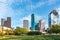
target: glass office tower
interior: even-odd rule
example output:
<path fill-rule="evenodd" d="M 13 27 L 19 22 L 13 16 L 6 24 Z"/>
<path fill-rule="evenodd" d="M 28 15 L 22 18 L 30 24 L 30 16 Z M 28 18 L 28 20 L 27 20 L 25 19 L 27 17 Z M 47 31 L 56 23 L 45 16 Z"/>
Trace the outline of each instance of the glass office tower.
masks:
<path fill-rule="evenodd" d="M 32 14 L 31 17 L 31 30 L 35 30 L 35 27 L 37 23 L 37 18 L 35 14 Z"/>
<path fill-rule="evenodd" d="M 49 23 L 49 28 L 53 27 L 52 26 L 52 25 L 57 24 L 59 24 L 59 15 L 57 11 L 55 10 L 53 10 L 49 15 L 49 21 L 48 19 Z"/>

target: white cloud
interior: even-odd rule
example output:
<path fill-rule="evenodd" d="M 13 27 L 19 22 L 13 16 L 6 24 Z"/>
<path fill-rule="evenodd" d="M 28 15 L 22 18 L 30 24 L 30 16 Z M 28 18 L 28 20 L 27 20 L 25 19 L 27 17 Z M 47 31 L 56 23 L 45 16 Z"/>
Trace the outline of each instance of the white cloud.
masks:
<path fill-rule="evenodd" d="M 59 7 L 55 9 L 58 11 L 59 15 L 60 15 L 60 5 Z"/>
<path fill-rule="evenodd" d="M 30 23 L 31 21 L 31 15 L 27 15 L 29 16 L 26 16 L 19 20 L 22 22 L 20 22 L 21 24 L 19 25 L 23 27 L 23 20 L 28 20 L 29 21 L 29 25 L 32 23 Z M 29 26 L 29 27 L 30 27 L 31 26 Z"/>
<path fill-rule="evenodd" d="M 57 7 L 56 9 L 59 15 L 59 20 L 60 20 L 60 6 Z M 59 21 L 60 22 L 60 21 Z"/>
<path fill-rule="evenodd" d="M 46 3 L 44 2 L 37 2 L 34 6 L 33 3 L 31 3 L 28 5 L 26 7 L 27 10 L 32 10 L 42 6 Z"/>
<path fill-rule="evenodd" d="M 35 6 L 38 8 L 39 7 L 45 4 L 45 2 L 38 2 Z"/>
<path fill-rule="evenodd" d="M 48 5 L 52 5 L 52 4 L 56 3 L 56 0 L 48 0 L 47 3 Z"/>
<path fill-rule="evenodd" d="M 28 16 L 21 19 L 25 20 L 29 20 L 30 22 L 31 16 L 32 15 L 28 15 Z"/>
<path fill-rule="evenodd" d="M 10 1 L 6 0 L 2 0 L 4 1 L 0 0 L 0 18 L 4 17 L 11 16 L 13 11 L 9 8 L 8 4 L 9 5 L 10 2 L 11 4 L 12 0 L 11 1 L 9 0 Z"/>
<path fill-rule="evenodd" d="M 45 24 L 45 29 L 49 28 L 48 25 L 49 24 Z"/>
<path fill-rule="evenodd" d="M 43 18 L 42 17 L 42 16 L 37 15 L 37 19 L 38 21 Z"/>
<path fill-rule="evenodd" d="M 26 6 L 27 11 L 28 10 L 32 10 L 40 7 L 44 5 L 48 5 L 48 6 L 52 5 L 56 3 L 56 0 L 49 0 L 45 1 L 40 2 L 42 1 L 40 1 L 35 4 L 34 5 L 32 1 L 29 2 L 30 4 Z"/>
<path fill-rule="evenodd" d="M 2 0 L 4 1 L 0 0 L 0 2 L 5 3 L 6 3 L 7 0 Z"/>

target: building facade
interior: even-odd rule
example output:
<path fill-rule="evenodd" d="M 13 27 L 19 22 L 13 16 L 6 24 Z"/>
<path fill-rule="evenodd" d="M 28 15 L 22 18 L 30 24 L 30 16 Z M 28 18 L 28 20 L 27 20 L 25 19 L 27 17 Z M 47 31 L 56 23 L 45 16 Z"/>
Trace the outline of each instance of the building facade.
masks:
<path fill-rule="evenodd" d="M 2 18 L 1 21 L 1 26 L 4 26 L 5 19 Z"/>
<path fill-rule="evenodd" d="M 40 30 L 39 23 L 37 23 L 35 27 L 35 30 Z"/>
<path fill-rule="evenodd" d="M 1 19 L 1 26 L 3 26 L 11 28 L 11 17 L 7 17 L 7 20 L 3 19 Z"/>
<path fill-rule="evenodd" d="M 49 17 L 48 21 L 49 25 L 49 28 L 53 27 L 51 26 L 55 24 L 59 24 L 59 15 L 57 11 L 55 10 L 54 10 L 48 15 Z"/>
<path fill-rule="evenodd" d="M 41 32 L 45 32 L 45 20 L 41 19 L 39 22 L 40 33 Z"/>
<path fill-rule="evenodd" d="M 37 16 L 34 14 L 32 14 L 31 17 L 31 30 L 36 30 L 36 28 L 35 28 L 37 24 Z"/>
<path fill-rule="evenodd" d="M 23 28 L 27 28 L 28 30 L 29 22 L 28 20 L 27 20 L 23 20 Z"/>
<path fill-rule="evenodd" d="M 11 28 L 11 17 L 7 17 L 7 27 Z"/>

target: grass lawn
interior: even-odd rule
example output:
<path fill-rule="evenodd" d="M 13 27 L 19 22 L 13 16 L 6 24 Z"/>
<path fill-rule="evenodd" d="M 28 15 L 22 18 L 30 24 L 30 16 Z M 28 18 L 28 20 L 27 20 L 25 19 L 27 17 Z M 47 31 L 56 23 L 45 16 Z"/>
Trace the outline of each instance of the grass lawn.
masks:
<path fill-rule="evenodd" d="M 42 36 L 44 35 L 40 35 L 36 36 L 8 36 L 0 37 L 0 40 L 60 40 L 60 36 L 58 35 L 48 35 Z"/>

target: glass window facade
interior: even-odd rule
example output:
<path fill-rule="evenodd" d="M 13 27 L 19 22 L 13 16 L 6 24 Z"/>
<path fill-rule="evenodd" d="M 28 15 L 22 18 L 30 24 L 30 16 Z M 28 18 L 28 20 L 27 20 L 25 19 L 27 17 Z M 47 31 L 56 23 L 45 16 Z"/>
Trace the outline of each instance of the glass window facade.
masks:
<path fill-rule="evenodd" d="M 48 19 L 49 23 L 49 27 L 50 27 L 55 24 L 59 24 L 59 15 L 57 11 L 55 10 L 53 10 L 49 15 L 49 21 Z"/>

